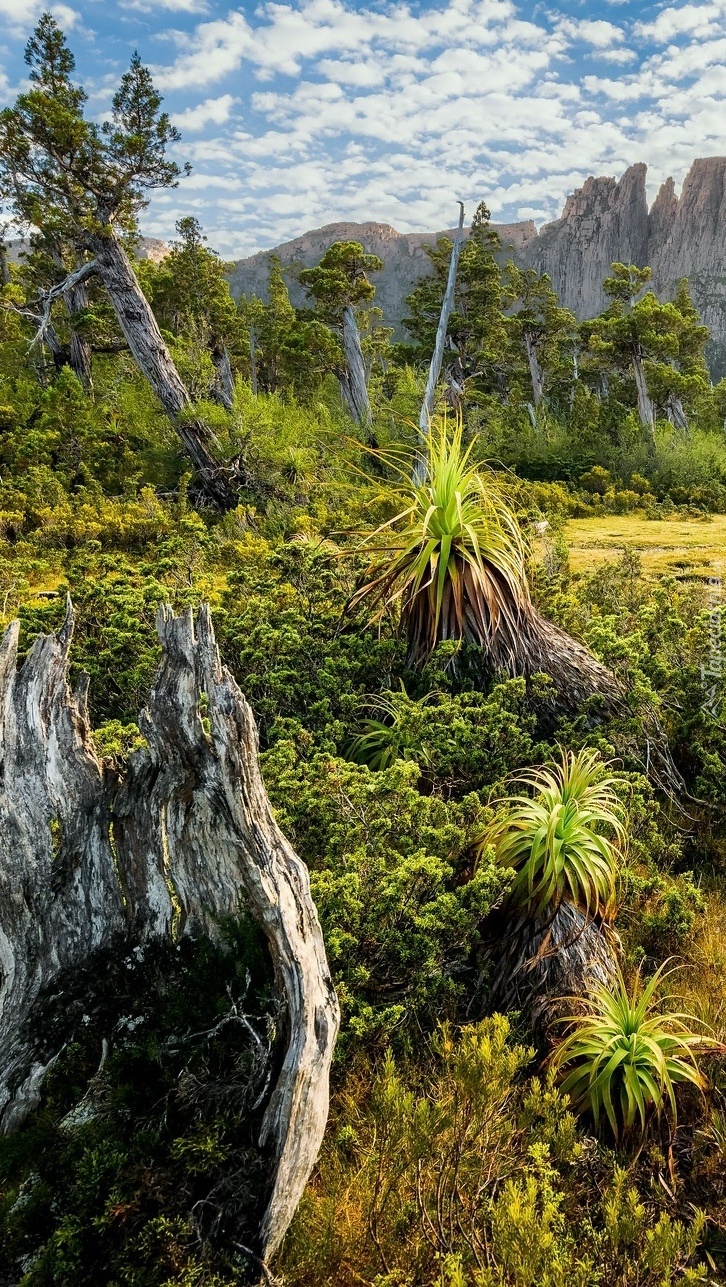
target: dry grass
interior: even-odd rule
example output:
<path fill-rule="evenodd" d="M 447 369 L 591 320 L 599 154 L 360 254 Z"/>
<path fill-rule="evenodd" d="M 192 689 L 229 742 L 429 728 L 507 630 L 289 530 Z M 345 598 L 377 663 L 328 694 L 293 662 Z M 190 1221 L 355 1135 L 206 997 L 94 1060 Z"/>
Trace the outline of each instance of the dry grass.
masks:
<path fill-rule="evenodd" d="M 607 516 L 571 520 L 565 525 L 564 535 L 570 549 L 571 567 L 576 572 L 591 571 L 607 562 L 616 560 L 624 550 L 634 550 L 641 556 L 644 572 L 650 576 L 674 575 L 680 578 L 706 579 L 711 575 L 721 575 L 726 561 L 726 515 L 717 515 L 705 521 L 677 519 L 651 521 L 636 513 L 623 516 Z"/>
<path fill-rule="evenodd" d="M 694 1015 L 709 1026 L 718 1040 L 726 1043 L 726 897 L 721 891 L 711 890 L 706 894 L 703 914 L 697 917 L 683 957 L 684 968 L 679 974 L 674 987 Z"/>

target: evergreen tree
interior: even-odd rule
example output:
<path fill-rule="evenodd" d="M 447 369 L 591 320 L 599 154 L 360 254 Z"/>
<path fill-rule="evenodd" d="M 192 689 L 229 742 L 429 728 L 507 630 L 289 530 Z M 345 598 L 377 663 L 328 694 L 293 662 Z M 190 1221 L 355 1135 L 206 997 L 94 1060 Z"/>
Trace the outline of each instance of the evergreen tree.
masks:
<path fill-rule="evenodd" d="M 683 401 L 691 402 L 709 385 L 703 353 L 708 334 L 707 328 L 701 327 L 686 284 L 682 282 L 674 303 L 661 303 L 651 289 L 643 293 L 652 276 L 651 269 L 614 263 L 611 276 L 602 284 L 611 302 L 605 312 L 581 328 L 602 371 L 634 380 L 640 421 L 652 443 L 657 408 L 661 407 L 682 429 L 688 425 Z"/>
<path fill-rule="evenodd" d="M 306 401 L 316 394 L 327 374 L 338 372 L 344 362 L 341 342 L 327 325 L 313 315 L 299 314 L 292 305 L 279 256 L 270 253 L 268 259 L 267 303 L 256 296 L 240 298 L 238 309 L 243 336 L 242 343 L 248 354 L 250 379 L 254 392 L 289 392 Z"/>
<path fill-rule="evenodd" d="M 53 16 L 44 13 L 27 45 L 25 57 L 30 69 L 30 89 L 19 95 L 14 106 L 0 113 L 0 194 L 18 222 L 73 247 L 81 266 L 45 297 L 40 333 L 46 330 L 52 299 L 66 296 L 94 273 L 102 280 L 132 354 L 175 426 L 198 471 L 200 483 L 211 500 L 224 505 L 230 501 L 230 487 L 214 453 L 214 438 L 205 424 L 189 415 L 191 401 L 162 337 L 119 234 L 135 232 L 137 215 L 147 203 L 150 190 L 175 186 L 183 170 L 165 154 L 169 144 L 179 140 L 149 74 L 136 52 L 112 100 L 111 116 L 101 127 L 85 116 L 86 92 L 70 80 L 75 61 Z"/>
<path fill-rule="evenodd" d="M 505 269 L 503 298 L 508 306 L 507 327 L 510 336 L 513 365 L 515 369 L 524 356 L 526 360 L 534 407 L 538 408 L 547 389 L 551 389 L 568 377 L 572 378 L 572 352 L 576 331 L 576 319 L 570 311 L 561 307 L 548 274 L 539 275 L 533 268 L 522 270 L 509 260 Z"/>
<path fill-rule="evenodd" d="M 233 381 L 230 352 L 239 350 L 242 330 L 238 312 L 230 291 L 226 274 L 233 265 L 223 262 L 216 252 L 207 247 L 201 224 L 194 216 L 186 216 L 176 222 L 177 241 L 172 244 L 171 252 L 156 266 L 149 280 L 155 314 L 161 325 L 200 349 L 210 353 L 216 371 L 210 394 L 230 409 L 232 405 Z"/>
<path fill-rule="evenodd" d="M 448 358 L 445 363 L 445 376 L 458 387 L 471 380 L 481 392 L 501 391 L 505 384 L 505 356 L 507 345 L 507 334 L 502 311 L 502 287 L 501 272 L 496 256 L 501 248 L 500 239 L 490 223 L 489 211 L 484 203 L 480 203 L 475 213 L 468 238 L 461 251 L 454 302 L 448 325 Z M 441 308 L 446 288 L 453 244 L 449 238 L 440 238 L 434 247 L 426 247 L 434 272 L 420 281 L 407 299 L 408 313 L 403 324 L 415 342 L 408 352 L 414 360 L 428 361 L 433 351 Z"/>
<path fill-rule="evenodd" d="M 342 339 L 342 361 L 337 372 L 345 399 L 352 413 L 361 425 L 369 427 L 372 417 L 368 392 L 368 378 L 355 311 L 372 302 L 376 289 L 368 278 L 368 273 L 382 270 L 383 264 L 379 257 L 366 253 L 360 242 L 340 242 L 333 243 L 325 253 L 317 266 L 300 271 L 300 280 L 315 303 L 316 316 L 331 327 Z"/>

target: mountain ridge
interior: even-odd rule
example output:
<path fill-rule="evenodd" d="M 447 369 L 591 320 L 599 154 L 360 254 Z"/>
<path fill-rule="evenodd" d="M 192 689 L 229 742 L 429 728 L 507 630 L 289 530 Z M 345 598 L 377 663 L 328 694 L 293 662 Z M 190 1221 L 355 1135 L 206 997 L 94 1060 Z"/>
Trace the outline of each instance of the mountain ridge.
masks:
<path fill-rule="evenodd" d="M 567 198 L 561 216 L 538 229 L 532 220 L 494 225 L 502 240 L 502 258 L 512 257 L 519 265 L 548 273 L 563 305 L 570 308 L 581 319 L 596 315 L 606 304 L 601 285 L 614 260 L 652 267 L 654 289 L 661 298 L 672 298 L 680 278 L 688 276 L 696 304 L 716 343 L 726 345 L 726 156 L 695 159 L 678 195 L 672 177 L 663 182 L 651 206 L 647 203 L 646 182 L 647 166 L 642 161 L 628 167 L 621 176 L 590 176 Z M 264 297 L 268 254 L 277 253 L 285 269 L 293 304 L 302 305 L 307 297 L 294 276 L 295 269 L 315 263 L 335 239 L 354 239 L 384 260 L 384 270 L 375 276 L 376 298 L 387 323 L 400 332 L 406 297 L 420 278 L 432 270 L 423 247 L 443 235 L 453 236 L 453 231 L 400 233 L 388 223 L 339 221 L 312 230 L 272 248 L 236 261 L 229 277 L 234 296 L 253 293 Z"/>

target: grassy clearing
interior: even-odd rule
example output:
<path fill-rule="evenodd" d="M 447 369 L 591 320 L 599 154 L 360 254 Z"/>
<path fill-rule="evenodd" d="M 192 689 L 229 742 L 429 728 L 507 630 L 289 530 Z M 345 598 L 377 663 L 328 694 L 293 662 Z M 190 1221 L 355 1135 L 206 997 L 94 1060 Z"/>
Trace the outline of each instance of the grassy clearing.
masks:
<path fill-rule="evenodd" d="M 680 578 L 704 579 L 711 575 L 721 575 L 726 561 L 726 515 L 716 515 L 705 520 L 649 520 L 638 514 L 569 520 L 565 526 L 564 535 L 569 547 L 572 568 L 576 572 L 590 571 L 603 563 L 616 560 L 626 549 L 636 550 L 642 560 L 644 572 L 650 576 L 673 575 Z"/>

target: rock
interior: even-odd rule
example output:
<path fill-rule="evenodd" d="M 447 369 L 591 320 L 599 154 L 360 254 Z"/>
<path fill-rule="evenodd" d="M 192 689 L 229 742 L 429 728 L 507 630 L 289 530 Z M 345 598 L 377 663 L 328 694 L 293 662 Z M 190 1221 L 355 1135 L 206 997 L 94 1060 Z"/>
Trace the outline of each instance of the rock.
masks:
<path fill-rule="evenodd" d="M 642 265 L 648 264 L 649 218 L 645 187 L 646 165 L 639 164 L 630 167 L 619 182 L 612 178 L 588 178 L 583 186 L 568 198 L 560 219 L 543 227 L 537 237 L 523 249 L 522 257 L 526 265 L 548 273 L 563 305 L 582 318 L 596 315 L 606 304 L 601 285 L 614 260 Z"/>

